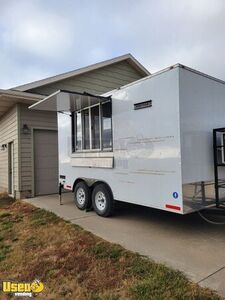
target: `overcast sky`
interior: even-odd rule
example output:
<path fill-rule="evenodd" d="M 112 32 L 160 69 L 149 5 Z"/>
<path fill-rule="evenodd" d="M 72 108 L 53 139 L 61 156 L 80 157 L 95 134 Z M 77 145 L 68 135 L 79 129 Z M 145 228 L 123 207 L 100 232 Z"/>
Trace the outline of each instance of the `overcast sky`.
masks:
<path fill-rule="evenodd" d="M 225 0 L 100 0 L 0 0 L 0 88 L 7 88 L 71 70 L 130 52 L 152 73 L 173 64 L 179 62 L 225 80 Z"/>

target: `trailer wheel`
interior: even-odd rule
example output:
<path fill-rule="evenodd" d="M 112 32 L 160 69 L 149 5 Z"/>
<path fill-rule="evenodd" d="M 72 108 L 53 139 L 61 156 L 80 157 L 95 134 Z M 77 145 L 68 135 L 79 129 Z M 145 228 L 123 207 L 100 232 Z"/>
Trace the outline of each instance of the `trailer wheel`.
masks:
<path fill-rule="evenodd" d="M 90 189 L 87 184 L 83 181 L 79 181 L 75 186 L 74 191 L 74 200 L 75 204 L 80 210 L 84 210 L 91 207 L 91 200 Z"/>
<path fill-rule="evenodd" d="M 114 200 L 112 194 L 110 190 L 107 186 L 106 184 L 98 184 L 98 185 L 94 187 L 94 189 L 92 193 L 92 205 L 95 211 L 98 215 L 103 217 L 107 217 L 113 214 L 114 206 Z"/>

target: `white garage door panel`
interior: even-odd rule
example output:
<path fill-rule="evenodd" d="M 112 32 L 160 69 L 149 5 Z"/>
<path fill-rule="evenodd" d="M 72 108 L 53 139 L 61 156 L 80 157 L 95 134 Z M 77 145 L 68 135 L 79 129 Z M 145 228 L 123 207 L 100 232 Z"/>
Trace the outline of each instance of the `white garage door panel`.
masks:
<path fill-rule="evenodd" d="M 58 192 L 58 149 L 57 132 L 50 130 L 34 130 L 34 183 L 35 195 L 42 195 L 56 193 Z"/>

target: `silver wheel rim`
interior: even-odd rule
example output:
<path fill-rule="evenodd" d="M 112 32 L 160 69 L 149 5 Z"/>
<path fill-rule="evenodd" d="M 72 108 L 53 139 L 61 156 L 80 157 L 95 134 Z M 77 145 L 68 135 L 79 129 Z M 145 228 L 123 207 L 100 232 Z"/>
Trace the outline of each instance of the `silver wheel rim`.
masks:
<path fill-rule="evenodd" d="M 104 211 L 106 207 L 106 197 L 104 193 L 100 191 L 96 193 L 95 198 L 95 204 L 98 210 L 100 211 Z"/>
<path fill-rule="evenodd" d="M 82 205 L 80 206 L 84 205 L 86 197 L 85 196 L 85 192 L 83 188 L 81 187 L 77 189 L 76 194 L 76 199 L 79 205 Z"/>

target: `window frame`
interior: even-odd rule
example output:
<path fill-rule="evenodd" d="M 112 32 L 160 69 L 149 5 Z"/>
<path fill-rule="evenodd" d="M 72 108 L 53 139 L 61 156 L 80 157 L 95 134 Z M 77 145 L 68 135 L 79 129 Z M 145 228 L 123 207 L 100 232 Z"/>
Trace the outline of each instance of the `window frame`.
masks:
<path fill-rule="evenodd" d="M 81 112 L 81 141 L 82 139 L 81 146 L 81 150 L 79 151 L 86 150 L 84 151 L 89 151 L 93 148 L 91 148 L 92 144 L 92 135 L 90 131 L 91 127 L 91 122 L 90 111 L 90 107 L 83 109 L 79 112 Z M 85 125 L 85 120 L 84 116 L 81 111 L 85 111 L 88 110 L 88 126 L 89 142 L 89 148 L 84 148 L 86 142 L 85 135 L 85 130 L 84 130 L 85 128 L 84 123 Z M 76 130 L 75 132 L 75 138 L 76 136 Z"/>
<path fill-rule="evenodd" d="M 101 149 L 103 149 L 102 151 L 106 152 L 113 151 L 113 134 L 112 119 L 112 101 L 110 100 L 106 100 L 108 101 L 103 101 L 105 102 L 101 103 L 101 116 L 100 121 L 101 119 Z M 111 134 L 112 146 L 108 148 L 103 148 L 103 142 L 102 138 L 103 132 L 103 121 L 102 104 L 103 106 L 106 102 L 107 103 L 110 102 L 111 108 L 111 119 L 110 117 L 111 121 Z"/>
<path fill-rule="evenodd" d="M 98 152 L 101 151 L 102 147 L 101 144 L 102 146 L 102 130 L 101 121 L 102 117 L 101 110 L 101 104 L 97 104 L 97 105 L 94 105 L 90 107 L 89 115 L 90 119 L 90 128 L 91 126 L 90 131 L 91 135 L 90 144 L 90 149 L 98 151 Z M 93 148 L 92 133 L 93 135 L 92 128 L 93 130 L 92 125 L 93 127 L 92 122 L 92 118 L 91 111 L 93 107 L 97 107 L 98 105 L 99 120 L 99 142 L 100 148 Z"/>
<path fill-rule="evenodd" d="M 90 153 L 99 152 L 112 152 L 113 150 L 113 144 L 112 113 L 112 101 L 110 100 L 106 100 L 106 101 L 95 104 L 89 106 L 76 111 L 72 112 L 72 116 L 71 120 L 72 126 L 72 154 L 77 153 L 85 153 L 92 152 Z M 110 102 L 111 108 L 111 134 L 112 146 L 108 148 L 103 148 L 103 142 L 102 138 L 103 130 L 102 106 L 103 105 L 109 102 Z M 100 144 L 100 148 L 94 148 L 93 150 L 92 131 L 92 123 L 91 108 L 98 106 L 99 108 L 99 132 Z M 84 133 L 83 118 L 82 111 L 87 110 L 88 108 L 89 114 L 89 136 L 90 142 L 89 140 L 90 145 L 90 149 L 84 149 Z M 77 134 L 77 113 L 81 112 L 81 133 L 82 131 L 81 138 L 81 149 L 77 150 L 76 148 Z"/>

